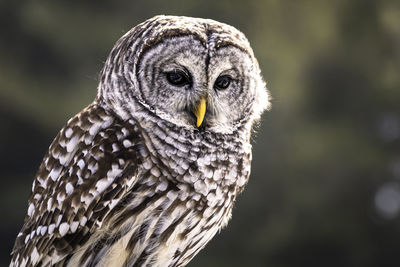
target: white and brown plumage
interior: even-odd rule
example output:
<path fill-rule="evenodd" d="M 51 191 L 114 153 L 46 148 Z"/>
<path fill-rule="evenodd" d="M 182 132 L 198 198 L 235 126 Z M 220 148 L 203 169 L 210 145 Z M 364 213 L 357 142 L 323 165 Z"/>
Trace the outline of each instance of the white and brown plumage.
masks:
<path fill-rule="evenodd" d="M 13 251 L 12 266 L 185 266 L 229 220 L 235 197 L 241 192 L 249 177 L 251 157 L 250 133 L 253 123 L 269 105 L 268 96 L 250 45 L 242 33 L 230 26 L 210 20 L 183 17 L 157 16 L 133 28 L 118 41 L 109 56 L 101 73 L 97 97 L 93 103 L 69 121 L 52 143 L 34 180 L 25 223 L 17 238 Z"/>

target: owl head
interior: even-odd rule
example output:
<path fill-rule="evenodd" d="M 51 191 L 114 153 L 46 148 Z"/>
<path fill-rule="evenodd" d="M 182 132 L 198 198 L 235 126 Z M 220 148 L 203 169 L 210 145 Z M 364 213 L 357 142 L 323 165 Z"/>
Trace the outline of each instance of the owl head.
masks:
<path fill-rule="evenodd" d="M 270 104 L 265 84 L 260 73 L 259 66 L 248 41 L 243 33 L 231 26 L 208 19 L 172 16 L 156 16 L 136 26 L 119 39 L 112 50 L 101 73 L 97 100 L 113 110 L 123 118 L 134 117 L 138 106 L 144 107 L 161 119 L 192 131 L 207 131 L 215 133 L 230 134 L 239 128 L 250 129 L 253 123 Z"/>

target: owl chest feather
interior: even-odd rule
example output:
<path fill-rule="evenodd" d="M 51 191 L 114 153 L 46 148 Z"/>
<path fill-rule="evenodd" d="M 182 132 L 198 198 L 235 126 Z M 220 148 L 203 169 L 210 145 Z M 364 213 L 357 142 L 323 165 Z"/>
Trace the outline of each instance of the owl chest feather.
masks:
<path fill-rule="evenodd" d="M 207 133 L 188 131 L 160 122 L 153 118 L 147 119 L 145 124 L 139 120 L 122 121 L 94 104 L 79 114 L 65 126 L 53 143 L 39 170 L 33 187 L 32 204 L 34 208 L 30 216 L 35 216 L 35 221 L 24 225 L 15 248 L 17 258 L 27 259 L 21 251 L 26 246 L 40 252 L 45 257 L 31 259 L 44 264 L 62 262 L 67 266 L 185 266 L 228 221 L 235 198 L 242 189 L 248 178 L 250 170 L 250 145 L 231 136 L 218 136 Z M 49 240 L 54 240 L 54 246 L 41 246 Z M 61 175 L 54 174 L 56 169 Z M 71 257 L 65 257 L 68 252 Z"/>
<path fill-rule="evenodd" d="M 124 210 L 112 218 L 107 228 L 114 232 L 119 232 L 122 237 L 110 247 L 106 256 L 102 255 L 102 265 L 109 266 L 119 266 L 122 261 L 128 266 L 134 265 L 149 266 L 184 266 L 195 256 L 230 219 L 232 207 L 237 194 L 241 191 L 244 184 L 249 174 L 243 166 L 247 166 L 250 155 L 237 146 L 230 146 L 243 154 L 228 150 L 230 145 L 221 143 L 219 147 L 210 145 L 209 140 L 192 140 L 188 142 L 175 132 L 169 135 L 161 133 L 161 129 L 153 125 L 151 133 L 141 132 L 141 140 L 137 146 L 140 159 L 138 178 L 134 183 L 130 194 L 130 198 Z"/>
<path fill-rule="evenodd" d="M 231 210 L 237 194 L 241 191 L 249 176 L 250 152 L 243 143 L 234 141 L 228 138 L 219 138 L 209 135 L 193 134 L 174 128 L 168 129 L 168 125 L 157 125 L 153 124 L 150 131 L 141 130 L 141 144 L 138 148 L 142 163 L 139 169 L 139 178 L 135 186 L 140 189 L 135 191 L 141 192 L 140 196 L 136 195 L 130 204 L 134 208 L 147 201 L 138 217 L 129 220 L 129 230 L 126 239 L 135 240 L 131 247 L 127 246 L 132 256 L 127 256 L 132 264 L 137 261 L 137 255 L 141 255 L 145 251 L 152 251 L 145 260 L 152 266 L 181 266 L 190 261 L 222 227 L 226 225 L 231 215 Z M 157 246 L 147 245 L 156 239 Z M 122 243 L 117 243 L 114 248 L 120 247 Z"/>

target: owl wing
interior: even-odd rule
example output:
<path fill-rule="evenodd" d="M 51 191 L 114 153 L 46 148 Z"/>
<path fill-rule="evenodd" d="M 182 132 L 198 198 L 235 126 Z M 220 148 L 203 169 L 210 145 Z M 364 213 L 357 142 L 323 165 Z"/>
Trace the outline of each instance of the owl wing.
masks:
<path fill-rule="evenodd" d="M 65 260 L 66 256 L 84 244 L 88 239 L 91 233 L 101 226 L 105 217 L 118 209 L 124 198 L 137 179 L 139 158 L 137 152 L 139 143 L 138 136 L 129 132 L 116 117 L 106 113 L 103 109 L 96 104 L 92 104 L 69 121 L 56 137 L 42 163 L 34 181 L 25 222 L 18 236 L 12 252 L 13 258 L 10 266 L 28 266 L 52 264 Z"/>

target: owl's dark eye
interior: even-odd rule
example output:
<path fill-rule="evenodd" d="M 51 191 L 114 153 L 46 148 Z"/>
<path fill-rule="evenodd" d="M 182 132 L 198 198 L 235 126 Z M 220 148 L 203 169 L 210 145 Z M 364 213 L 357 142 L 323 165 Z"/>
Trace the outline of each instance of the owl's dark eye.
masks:
<path fill-rule="evenodd" d="M 221 75 L 223 76 L 220 76 L 216 79 L 215 84 L 216 89 L 222 90 L 228 88 L 231 82 L 232 78 L 230 76 L 226 75 Z"/>
<path fill-rule="evenodd" d="M 166 73 L 166 77 L 169 83 L 175 86 L 183 86 L 190 83 L 190 79 L 188 75 L 185 72 L 181 71 L 172 71 Z"/>

